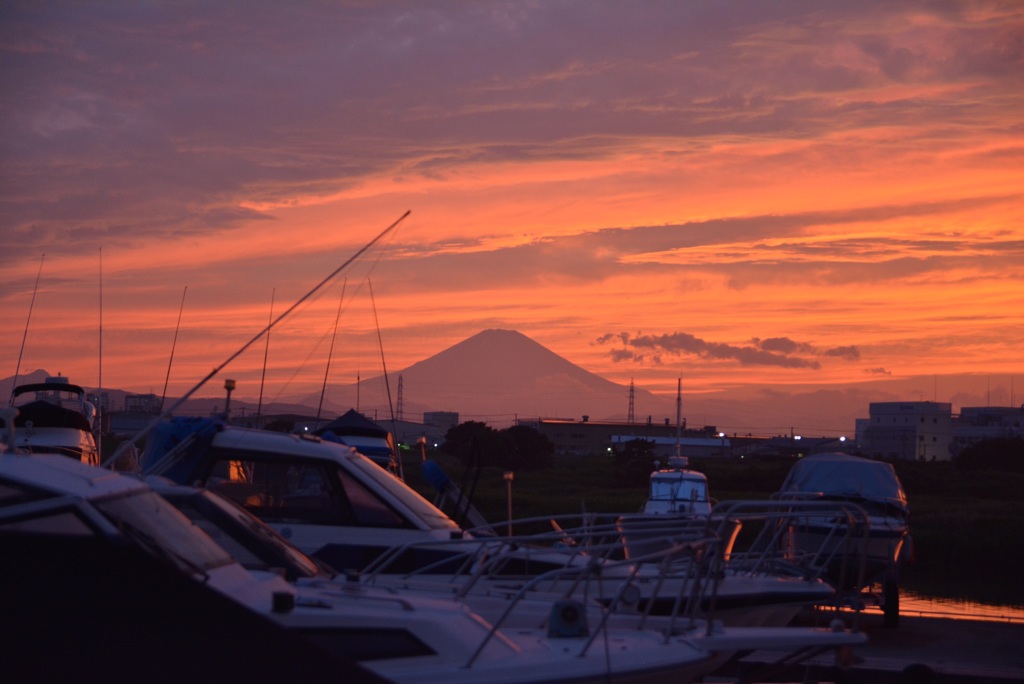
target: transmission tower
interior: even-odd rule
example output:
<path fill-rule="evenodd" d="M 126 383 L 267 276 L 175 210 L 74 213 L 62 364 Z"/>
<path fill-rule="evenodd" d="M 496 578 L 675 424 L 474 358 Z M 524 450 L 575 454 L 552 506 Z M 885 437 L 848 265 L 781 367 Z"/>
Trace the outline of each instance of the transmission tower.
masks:
<path fill-rule="evenodd" d="M 629 389 L 629 402 L 628 411 L 627 422 L 631 424 L 633 423 L 635 418 L 634 411 L 635 388 L 633 379 L 631 378 Z"/>
<path fill-rule="evenodd" d="M 403 420 L 403 376 L 399 374 L 398 383 L 397 397 L 396 420 Z"/>

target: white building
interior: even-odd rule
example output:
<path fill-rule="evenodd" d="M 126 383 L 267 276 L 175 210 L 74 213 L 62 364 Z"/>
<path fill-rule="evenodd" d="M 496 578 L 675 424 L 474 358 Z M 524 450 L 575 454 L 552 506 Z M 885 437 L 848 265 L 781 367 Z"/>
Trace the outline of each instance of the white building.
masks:
<path fill-rule="evenodd" d="M 953 441 L 952 408 L 950 403 L 921 401 L 923 402 L 874 402 L 869 404 L 869 418 L 866 423 L 860 422 L 858 438 L 862 454 L 868 457 L 885 460 L 918 460 L 923 461 L 948 460 L 952 458 L 951 448 Z"/>

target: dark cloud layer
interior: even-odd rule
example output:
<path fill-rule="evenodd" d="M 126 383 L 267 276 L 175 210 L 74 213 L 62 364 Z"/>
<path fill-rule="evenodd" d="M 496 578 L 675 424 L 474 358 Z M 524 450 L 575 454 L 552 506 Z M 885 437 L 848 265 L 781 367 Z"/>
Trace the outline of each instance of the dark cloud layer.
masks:
<path fill-rule="evenodd" d="M 596 339 L 595 343 L 601 345 L 616 343 L 623 345 L 610 351 L 611 358 L 617 362 L 625 361 L 662 363 L 664 355 L 676 357 L 689 356 L 713 360 L 733 361 L 742 366 L 774 366 L 788 368 L 819 369 L 821 365 L 819 358 L 827 357 L 856 362 L 860 357 L 859 350 L 853 346 L 819 349 L 810 343 L 796 341 L 786 337 L 761 339 L 753 338 L 747 346 L 708 341 L 689 333 L 677 332 L 658 335 L 644 335 L 621 332 L 605 334 Z"/>
<path fill-rule="evenodd" d="M 532 160 L 603 159 L 632 139 L 658 135 L 681 149 L 711 135 L 816 137 L 842 120 L 846 127 L 929 116 L 916 101 L 858 102 L 832 94 L 873 85 L 949 78 L 999 78 L 1003 87 L 1024 81 L 1021 43 L 1016 33 L 969 21 L 969 6 L 906 3 L 896 15 L 932 14 L 947 48 L 937 55 L 926 41 L 911 44 L 901 33 L 844 32 L 848 23 L 864 26 L 873 16 L 893 18 L 891 3 L 871 2 L 822 9 L 802 3 L 654 3 L 625 12 L 620 3 L 304 3 L 281 5 L 104 2 L 42 6 L 32 2 L 8 2 L 0 10 L 0 50 L 4 84 L 0 134 L 1 224 L 8 235 L 20 230 L 16 251 L 40 252 L 33 230 L 51 225 L 68 237 L 71 250 L 99 237 L 169 236 L 198 225 L 209 232 L 239 225 L 231 207 L 339 192 L 369 174 L 402 174 L 443 179 L 463 164 Z M 974 110 L 951 98 L 942 110 L 957 125 Z M 829 56 L 834 45 L 846 46 L 850 60 Z"/>

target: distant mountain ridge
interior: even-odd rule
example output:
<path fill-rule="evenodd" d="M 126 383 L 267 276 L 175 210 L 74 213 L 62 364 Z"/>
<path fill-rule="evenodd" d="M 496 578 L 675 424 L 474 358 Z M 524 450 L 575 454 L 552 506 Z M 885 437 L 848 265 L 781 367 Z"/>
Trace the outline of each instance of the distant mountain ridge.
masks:
<path fill-rule="evenodd" d="M 402 420 L 420 422 L 425 411 L 456 411 L 461 421 L 476 420 L 501 428 L 526 419 L 553 418 L 625 421 L 629 413 L 629 389 L 583 369 L 515 330 L 487 329 L 404 369 L 388 372 L 391 399 L 382 375 L 349 384 L 330 384 L 327 389 L 322 416 L 326 422 L 354 407 L 373 420 L 389 419 L 398 402 L 398 381 L 402 378 Z M 687 396 L 684 385 L 683 418 L 691 427 L 717 426 L 729 433 L 788 434 L 801 430 L 805 434 L 853 434 L 856 420 L 867 416 L 870 401 L 904 401 L 919 394 L 920 386 L 934 386 L 935 378 L 909 378 L 830 386 L 749 386 L 709 395 Z M 634 388 L 634 415 L 636 422 L 675 420 L 675 396 L 660 396 L 640 388 Z M 305 394 L 284 396 L 262 406 L 263 415 L 317 415 L 320 389 Z M 223 409 L 225 397 L 191 398 L 179 413 L 201 415 Z M 231 403 L 233 413 L 255 414 L 257 401 L 236 394 Z M 984 395 L 959 394 L 951 398 L 956 406 L 985 406 Z M 39 369 L 19 376 L 19 384 L 42 381 L 48 373 Z M 128 391 L 103 388 L 119 410 Z M 10 397 L 14 377 L 0 380 L 0 396 Z M 965 376 L 950 376 L 949 384 Z"/>
<path fill-rule="evenodd" d="M 396 402 L 399 376 L 403 387 L 403 419 L 419 423 L 425 411 L 450 411 L 458 413 L 461 420 L 477 420 L 504 427 L 518 420 L 553 418 L 605 420 L 624 420 L 628 417 L 629 389 L 579 367 L 518 331 L 501 329 L 487 329 L 406 368 L 388 373 L 391 401 L 382 374 L 347 385 L 328 385 L 323 415 L 327 421 L 356 406 L 367 416 L 380 420 L 390 417 L 392 404 Z M 315 415 L 321 394 L 317 393 L 281 397 L 271 405 L 263 405 L 264 415 L 285 413 Z M 634 389 L 634 403 L 644 420 L 653 412 L 657 420 L 674 412 L 674 404 L 644 389 Z M 190 399 L 180 412 L 207 413 L 223 407 L 224 397 Z M 255 413 L 255 403 L 239 397 L 232 397 L 232 412 Z M 123 406 L 125 391 L 105 388 L 116 407 Z M 38 369 L 30 377 L 20 376 L 19 383 L 41 380 L 48 373 Z M 8 395 L 13 378 L 0 381 L 0 392 L 5 388 Z M 177 399 L 168 396 L 168 404 Z"/>
<path fill-rule="evenodd" d="M 526 419 L 562 417 L 579 420 L 586 414 L 595 420 L 608 419 L 625 420 L 628 414 L 629 389 L 579 367 L 518 331 L 499 329 L 487 329 L 406 368 L 388 374 L 394 394 L 398 376 L 402 377 L 405 414 L 422 410 L 455 411 L 465 418 L 486 421 L 487 416 Z M 366 406 L 377 404 L 381 398 L 378 391 L 383 379 L 379 376 L 359 382 L 359 392 Z M 650 408 L 671 409 L 671 403 L 646 390 L 635 389 L 634 402 Z M 333 402 L 337 402 L 338 392 L 332 391 Z M 355 392 L 355 383 L 347 389 Z"/>

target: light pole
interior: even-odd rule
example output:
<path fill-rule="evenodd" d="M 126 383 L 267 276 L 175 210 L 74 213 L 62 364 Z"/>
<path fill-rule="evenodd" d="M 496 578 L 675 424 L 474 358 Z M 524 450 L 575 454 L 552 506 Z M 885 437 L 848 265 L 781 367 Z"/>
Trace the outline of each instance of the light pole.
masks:
<path fill-rule="evenodd" d="M 224 416 L 225 421 L 230 421 L 230 408 L 231 392 L 236 388 L 236 383 L 234 379 L 226 379 L 225 382 L 224 387 L 227 393 Z"/>
<path fill-rule="evenodd" d="M 512 484 L 514 477 L 514 471 L 505 471 L 503 477 L 507 486 L 507 510 L 508 528 L 507 533 L 510 538 L 512 535 Z"/>

